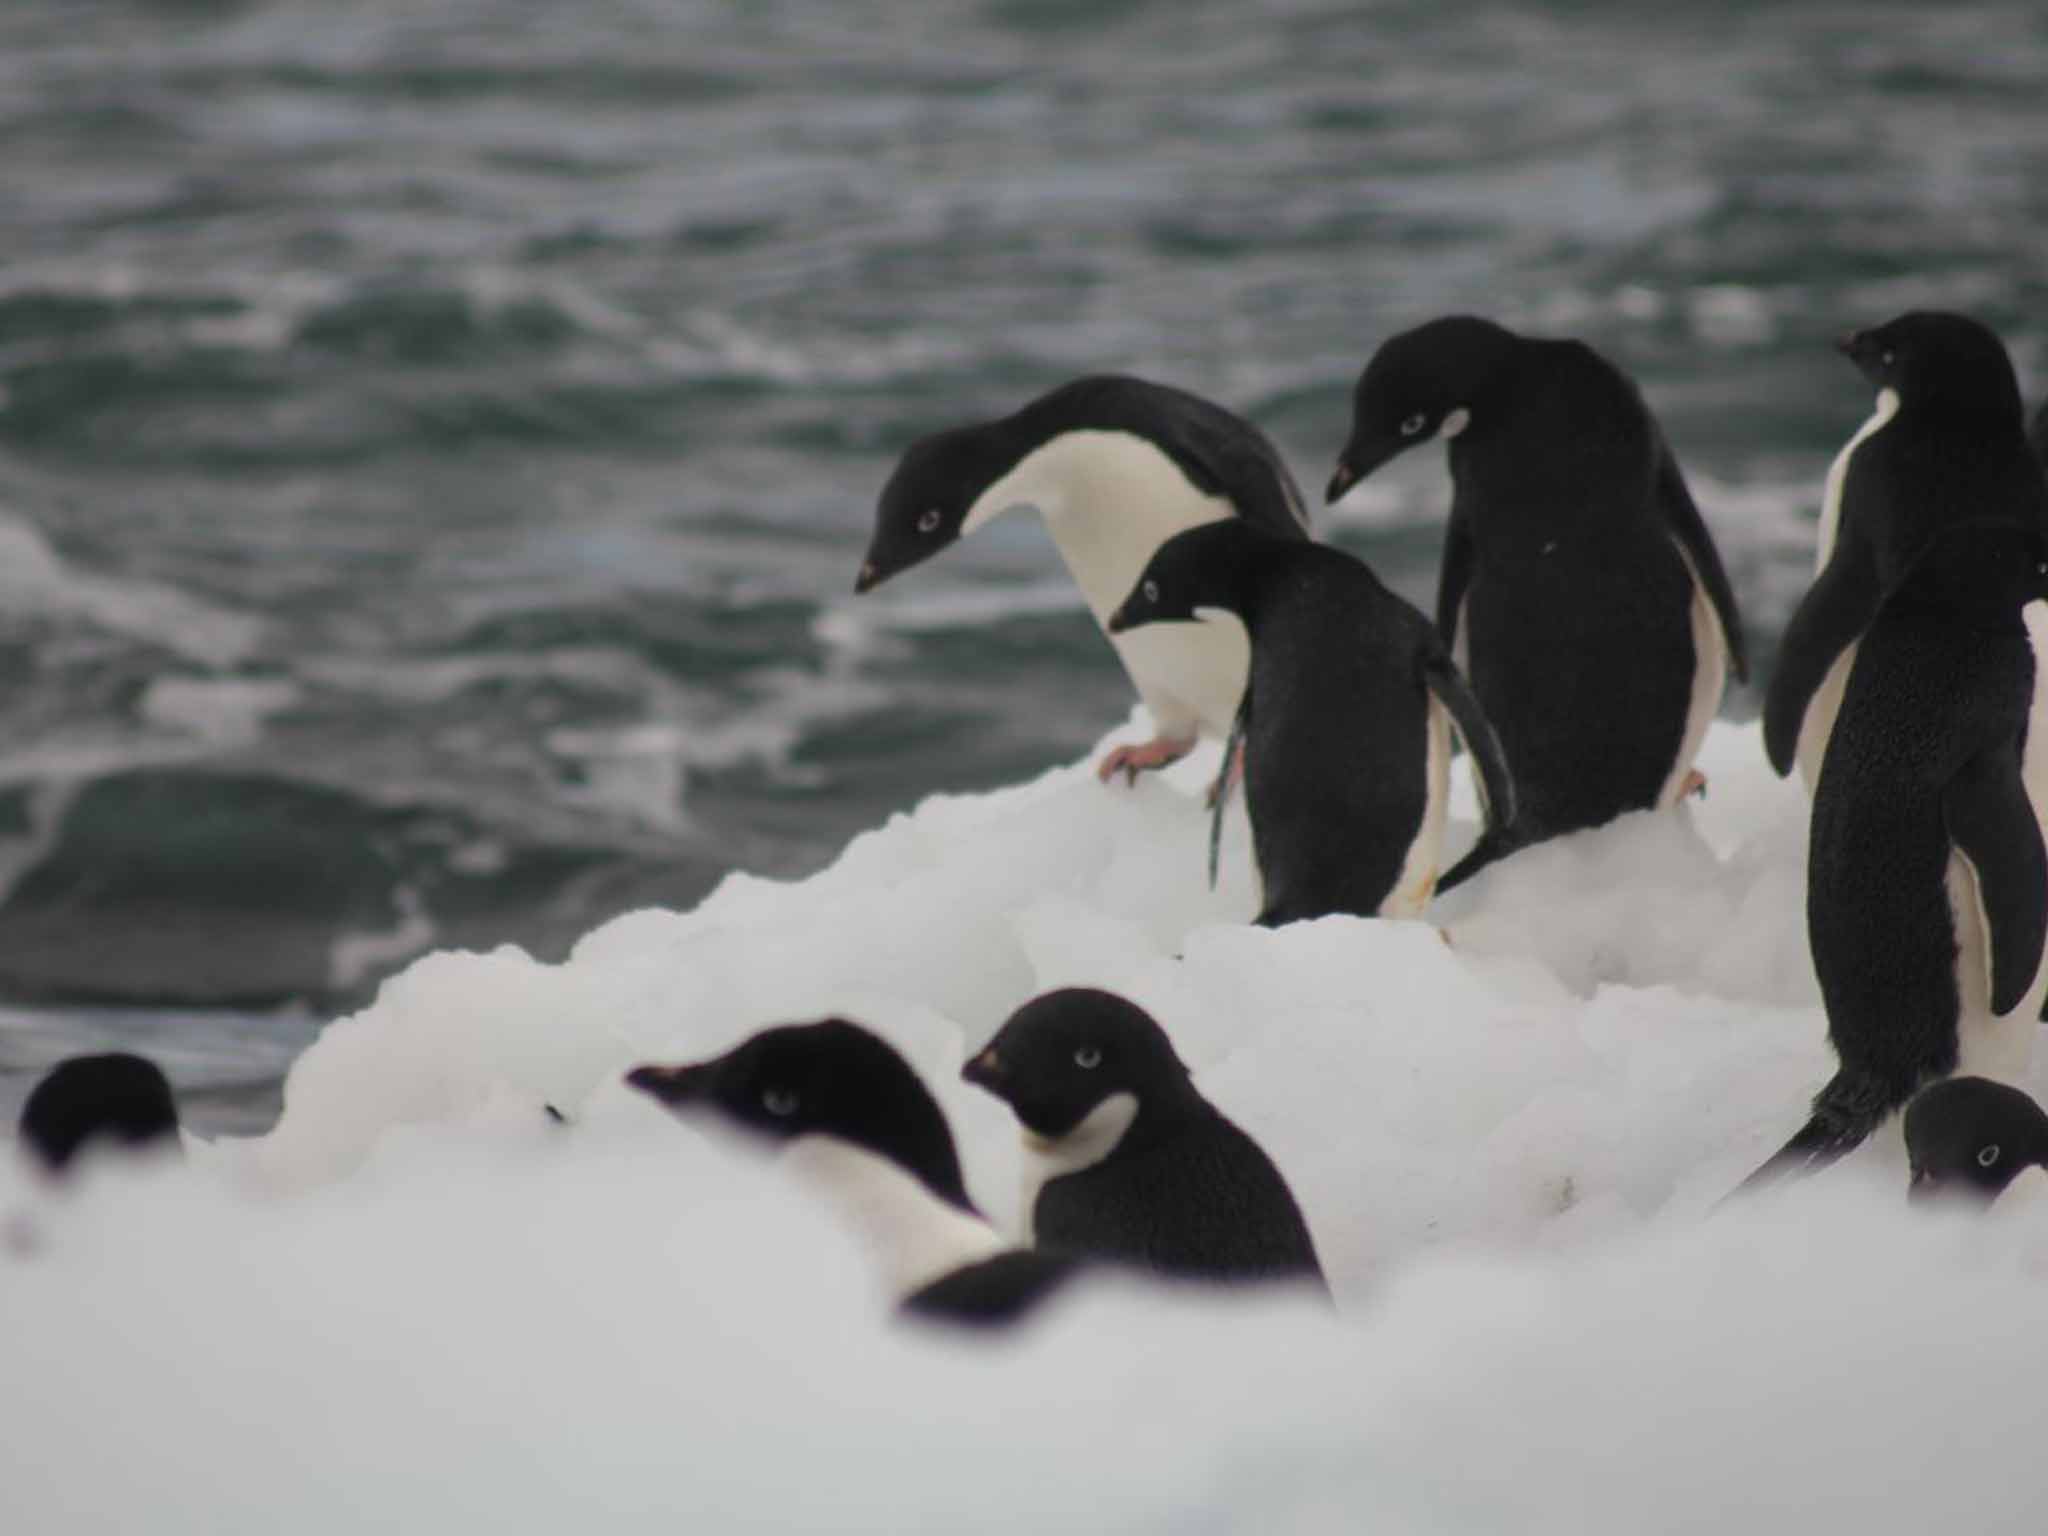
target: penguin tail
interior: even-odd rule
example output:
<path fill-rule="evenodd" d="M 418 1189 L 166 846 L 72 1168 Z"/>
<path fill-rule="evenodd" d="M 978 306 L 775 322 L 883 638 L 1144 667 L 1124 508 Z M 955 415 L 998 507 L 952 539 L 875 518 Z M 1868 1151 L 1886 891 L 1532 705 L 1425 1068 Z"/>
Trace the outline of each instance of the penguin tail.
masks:
<path fill-rule="evenodd" d="M 1519 825 L 1494 824 L 1487 827 L 1472 848 L 1438 879 L 1435 889 L 1437 895 L 1446 893 L 1492 864 L 1535 840 Z"/>
<path fill-rule="evenodd" d="M 1448 891 L 1491 863 L 1538 839 L 1526 824 L 1518 805 L 1517 788 L 1499 741 L 1478 700 L 1450 657 L 1439 650 L 1426 657 L 1423 666 L 1424 684 L 1445 707 L 1472 760 L 1486 824 L 1475 846 L 1436 882 L 1437 893 Z"/>
<path fill-rule="evenodd" d="M 1788 1178 L 1801 1177 L 1823 1169 L 1855 1149 L 1911 1096 L 1870 1072 L 1842 1068 L 1816 1095 L 1809 1120 L 1781 1149 L 1745 1179 L 1733 1193 L 1739 1195 L 1772 1186 Z"/>

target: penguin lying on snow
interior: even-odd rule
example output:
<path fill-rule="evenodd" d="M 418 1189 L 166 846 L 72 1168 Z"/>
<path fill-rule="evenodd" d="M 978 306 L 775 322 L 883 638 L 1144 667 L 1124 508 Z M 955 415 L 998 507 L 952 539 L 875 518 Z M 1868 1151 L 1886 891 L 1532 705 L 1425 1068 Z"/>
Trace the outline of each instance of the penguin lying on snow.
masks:
<path fill-rule="evenodd" d="M 1517 846 L 1603 823 L 1629 810 L 1669 807 L 1702 782 L 1691 767 L 1720 702 L 1727 670 L 1746 676 L 1740 620 L 1720 559 L 1661 430 L 1632 382 L 1592 349 L 1577 341 L 1529 339 L 1482 318 L 1442 318 L 1387 340 L 1370 360 L 1355 388 L 1352 431 L 1327 489 L 1331 501 L 1407 447 L 1444 438 L 1454 489 L 1438 596 L 1438 625 L 1497 733 L 1519 797 L 1513 838 L 1486 839 L 1441 882 L 1447 888 Z"/>
<path fill-rule="evenodd" d="M 880 496 L 875 533 L 855 588 L 864 593 L 1016 506 L 1037 507 L 1098 624 L 1103 626 L 1155 549 L 1176 532 L 1207 522 L 1234 519 L 1296 541 L 1309 538 L 1304 500 L 1273 445 L 1250 423 L 1190 393 L 1126 376 L 1095 376 L 1072 381 L 1003 418 L 928 435 L 908 448 Z M 1099 764 L 1100 777 L 1163 767 L 1190 751 L 1200 730 L 1227 737 L 1244 685 L 1247 661 L 1242 634 L 1206 628 L 1111 639 L 1157 728 L 1152 742 L 1116 747 Z"/>
<path fill-rule="evenodd" d="M 1810 1121 L 1748 1182 L 1830 1162 L 1853 1148 L 1926 1083 L 1962 1068 L 2004 1078 L 2024 1073 L 2044 988 L 2043 951 L 2048 942 L 2048 855 L 2025 783 L 2026 760 L 2048 752 L 2048 742 L 2028 727 L 2038 668 L 2028 626 L 2048 611 L 2048 540 L 2037 526 L 1958 524 L 1937 535 L 1863 636 L 1817 784 L 1810 827 L 1807 910 L 1810 944 L 1840 1069 L 1816 1097 Z"/>
<path fill-rule="evenodd" d="M 2006 1084 L 1976 1077 L 1957 1077 L 1938 1082 L 1921 1091 L 1905 1109 L 1904 1133 L 1912 1171 L 1909 1197 L 1916 1201 L 1962 1195 L 1988 1203 L 2001 1197 L 2023 1174 L 2032 1199 L 2048 1188 L 2048 1116 L 2028 1094 Z"/>
<path fill-rule="evenodd" d="M 48 1173 L 63 1175 L 84 1152 L 111 1146 L 131 1151 L 180 1150 L 178 1112 L 172 1090 L 162 1071 L 151 1060 L 129 1053 L 73 1056 L 51 1069 L 32 1090 L 22 1109 L 18 1129 L 23 1146 Z"/>
<path fill-rule="evenodd" d="M 1285 1181 L 1258 1145 L 1202 1098 L 1160 1027 L 1147 1013 L 1119 996 L 1091 988 L 1050 991 L 1020 1008 L 963 1071 L 963 1078 L 1009 1103 L 1022 1127 L 1025 1165 L 1024 1216 L 1034 1243 L 1134 1263 L 1166 1275 L 1228 1281 L 1308 1279 L 1323 1283 L 1310 1232 Z"/>
<path fill-rule="evenodd" d="M 1501 838 L 1515 817 L 1516 794 L 1492 729 L 1425 616 L 1383 586 L 1361 560 L 1330 546 L 1274 538 L 1240 523 L 1217 523 L 1178 534 L 1159 550 L 1109 622 L 1113 635 L 1152 625 L 1236 629 L 1248 634 L 1252 661 L 1244 702 L 1245 794 L 1265 897 L 1258 921 L 1270 926 L 1337 913 L 1412 917 L 1421 913 L 1437 884 L 1446 815 L 1451 723 L 1472 749 L 1489 821 L 1481 840 Z"/>
<path fill-rule="evenodd" d="M 1914 312 L 1844 338 L 1839 346 L 1877 391 L 1877 409 L 1838 454 L 1827 475 L 1817 539 L 1816 578 L 1787 627 L 1763 716 L 1767 754 L 1781 776 L 1796 764 L 1810 791 L 1817 779 L 1859 638 L 1874 617 L 1881 600 L 1936 531 L 1960 521 L 2000 515 L 2048 528 L 2048 481 L 2026 440 L 2022 402 L 2009 356 L 1998 337 L 1972 319 L 1944 312 Z"/>
<path fill-rule="evenodd" d="M 831 1019 L 764 1030 L 718 1058 L 691 1065 L 636 1067 L 624 1079 L 680 1115 L 704 1115 L 785 1146 L 784 1160 L 836 1204 L 881 1256 L 905 1313 L 952 1323 L 999 1325 L 1022 1317 L 1072 1277 L 1076 1263 L 1056 1255 L 1010 1250 L 971 1205 L 945 1115 L 917 1075 L 892 1047 L 856 1023 Z"/>

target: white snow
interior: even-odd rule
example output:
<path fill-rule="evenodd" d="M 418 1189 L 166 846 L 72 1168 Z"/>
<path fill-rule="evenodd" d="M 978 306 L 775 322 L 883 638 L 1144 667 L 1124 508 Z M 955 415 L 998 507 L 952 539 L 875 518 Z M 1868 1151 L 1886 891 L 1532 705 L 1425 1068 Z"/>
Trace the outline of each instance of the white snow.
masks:
<path fill-rule="evenodd" d="M 10 1531 L 369 1531 L 374 1530 L 1547 1532 L 2038 1531 L 2048 1495 L 2037 1408 L 2048 1363 L 2048 1214 L 2026 1208 L 1977 1222 L 1907 1210 L 1895 1132 L 1808 1185 L 1717 1209 L 1718 1199 L 1792 1131 L 1832 1064 L 1803 939 L 1804 795 L 1770 776 L 1754 729 L 1718 724 L 1705 749 L 1708 800 L 1516 855 L 1412 923 L 1332 919 L 1271 933 L 1244 925 L 1257 903 L 1242 820 L 1228 828 L 1222 890 L 1202 886 L 1209 748 L 1135 790 L 1097 785 L 1084 763 L 987 797 L 936 797 L 853 842 L 832 868 L 794 885 L 735 876 L 693 913 L 637 912 L 591 933 L 561 967 L 506 951 L 425 957 L 297 1060 L 273 1135 L 195 1147 L 185 1166 L 107 1170 L 64 1197 L 0 1168 L 0 1324 L 0 1487 Z M 711 1054 L 761 1025 L 842 1013 L 883 1032 L 923 1071 L 952 1119 L 976 1197 L 999 1223 L 1015 1223 L 1018 1140 L 1009 1112 L 956 1074 L 1014 1006 L 1048 986 L 1084 982 L 1123 991 L 1158 1014 L 1209 1094 L 1273 1152 L 1309 1214 L 1339 1307 L 1096 1283 L 999 1343 L 930 1333 L 889 1319 L 882 1275 L 788 1172 L 681 1125 L 617 1081 L 637 1061 Z M 1475 820 L 1461 762 L 1459 844 Z"/>

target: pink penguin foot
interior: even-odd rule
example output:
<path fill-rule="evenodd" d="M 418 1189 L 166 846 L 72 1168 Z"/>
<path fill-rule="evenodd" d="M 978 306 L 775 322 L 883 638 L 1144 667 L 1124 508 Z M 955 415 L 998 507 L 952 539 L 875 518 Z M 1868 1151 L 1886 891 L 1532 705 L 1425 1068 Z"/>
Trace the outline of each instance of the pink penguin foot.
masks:
<path fill-rule="evenodd" d="M 1227 800 L 1241 785 L 1244 773 L 1245 753 L 1244 744 L 1240 742 L 1228 765 L 1210 785 L 1205 798 L 1205 808 L 1213 810 L 1220 801 Z"/>
<path fill-rule="evenodd" d="M 1177 761 L 1194 747 L 1194 738 L 1178 739 L 1161 736 L 1145 743 L 1121 745 L 1112 749 L 1100 762 L 1097 769 L 1099 781 L 1107 782 L 1120 772 L 1125 775 L 1127 784 L 1135 784 L 1139 773 L 1163 768 Z"/>
<path fill-rule="evenodd" d="M 1698 769 L 1690 769 L 1682 783 L 1679 798 L 1682 800 L 1696 795 L 1703 799 L 1707 797 L 1708 779 Z"/>

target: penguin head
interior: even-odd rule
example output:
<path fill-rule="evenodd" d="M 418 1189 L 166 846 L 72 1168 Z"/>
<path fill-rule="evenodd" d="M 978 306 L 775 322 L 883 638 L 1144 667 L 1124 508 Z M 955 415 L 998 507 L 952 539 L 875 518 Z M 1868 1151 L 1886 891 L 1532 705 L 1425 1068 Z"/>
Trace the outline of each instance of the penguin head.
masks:
<path fill-rule="evenodd" d="M 951 1204 L 971 1210 L 951 1133 L 942 1110 L 910 1065 L 888 1044 L 856 1023 L 834 1018 L 808 1024 L 781 1026 L 761 1031 L 720 1057 L 687 1065 L 642 1065 L 627 1072 L 625 1081 L 683 1116 L 718 1121 L 773 1143 L 791 1143 L 805 1137 L 830 1137 L 893 1161 Z"/>
<path fill-rule="evenodd" d="M 2020 1171 L 2048 1161 L 2048 1116 L 2023 1090 L 1977 1077 L 1957 1077 L 1929 1085 L 1905 1109 L 1904 1132 L 1912 1171 L 1909 1198 L 1915 1202 L 1958 1196 L 1988 1201 L 1996 1197 Z"/>
<path fill-rule="evenodd" d="M 1443 317 L 1388 339 L 1372 356 L 1354 388 L 1352 430 L 1329 483 L 1325 499 L 1333 503 L 1359 481 L 1404 450 L 1437 437 L 1454 438 L 1470 424 L 1474 403 L 1517 339 L 1513 333 L 1491 321 L 1471 316 Z"/>
<path fill-rule="evenodd" d="M 875 530 L 854 587 L 857 594 L 865 593 L 892 576 L 930 558 L 960 538 L 984 493 L 1015 465 L 1017 454 L 1006 443 L 1001 423 L 983 423 L 950 429 L 922 438 L 907 449 L 883 489 L 877 505 Z M 1004 508 L 982 508 L 984 516 Z"/>
<path fill-rule="evenodd" d="M 179 1122 L 174 1096 L 162 1071 L 150 1060 L 127 1052 L 72 1057 L 56 1065 L 36 1086 L 25 1103 L 18 1123 L 22 1143 L 50 1173 L 64 1173 L 82 1152 L 100 1145 L 135 1150 L 177 1147 Z"/>
<path fill-rule="evenodd" d="M 2019 423 L 2023 414 L 2016 376 L 2004 345 L 1986 326 L 1961 314 L 1914 310 L 1874 328 L 1854 331 L 1836 343 L 1876 391 L 1894 390 L 1903 407 L 1952 414 L 1990 414 Z"/>
<path fill-rule="evenodd" d="M 1104 622 L 1108 633 L 1117 634 L 1149 624 L 1173 622 L 1201 622 L 1204 609 L 1240 611 L 1239 582 L 1248 560 L 1255 559 L 1261 546 L 1281 540 L 1234 518 L 1204 524 L 1183 531 L 1164 542 L 1152 555 L 1129 594 Z"/>
<path fill-rule="evenodd" d="M 1191 1079 L 1161 1027 L 1142 1009 L 1113 993 L 1075 987 L 1046 993 L 1020 1007 L 982 1050 L 963 1067 L 962 1078 L 1009 1103 L 1026 1132 L 1045 1141 L 1057 1141 L 1075 1130 L 1104 1102 L 1119 1094 L 1131 1097 L 1141 1114 L 1196 1098 Z"/>

